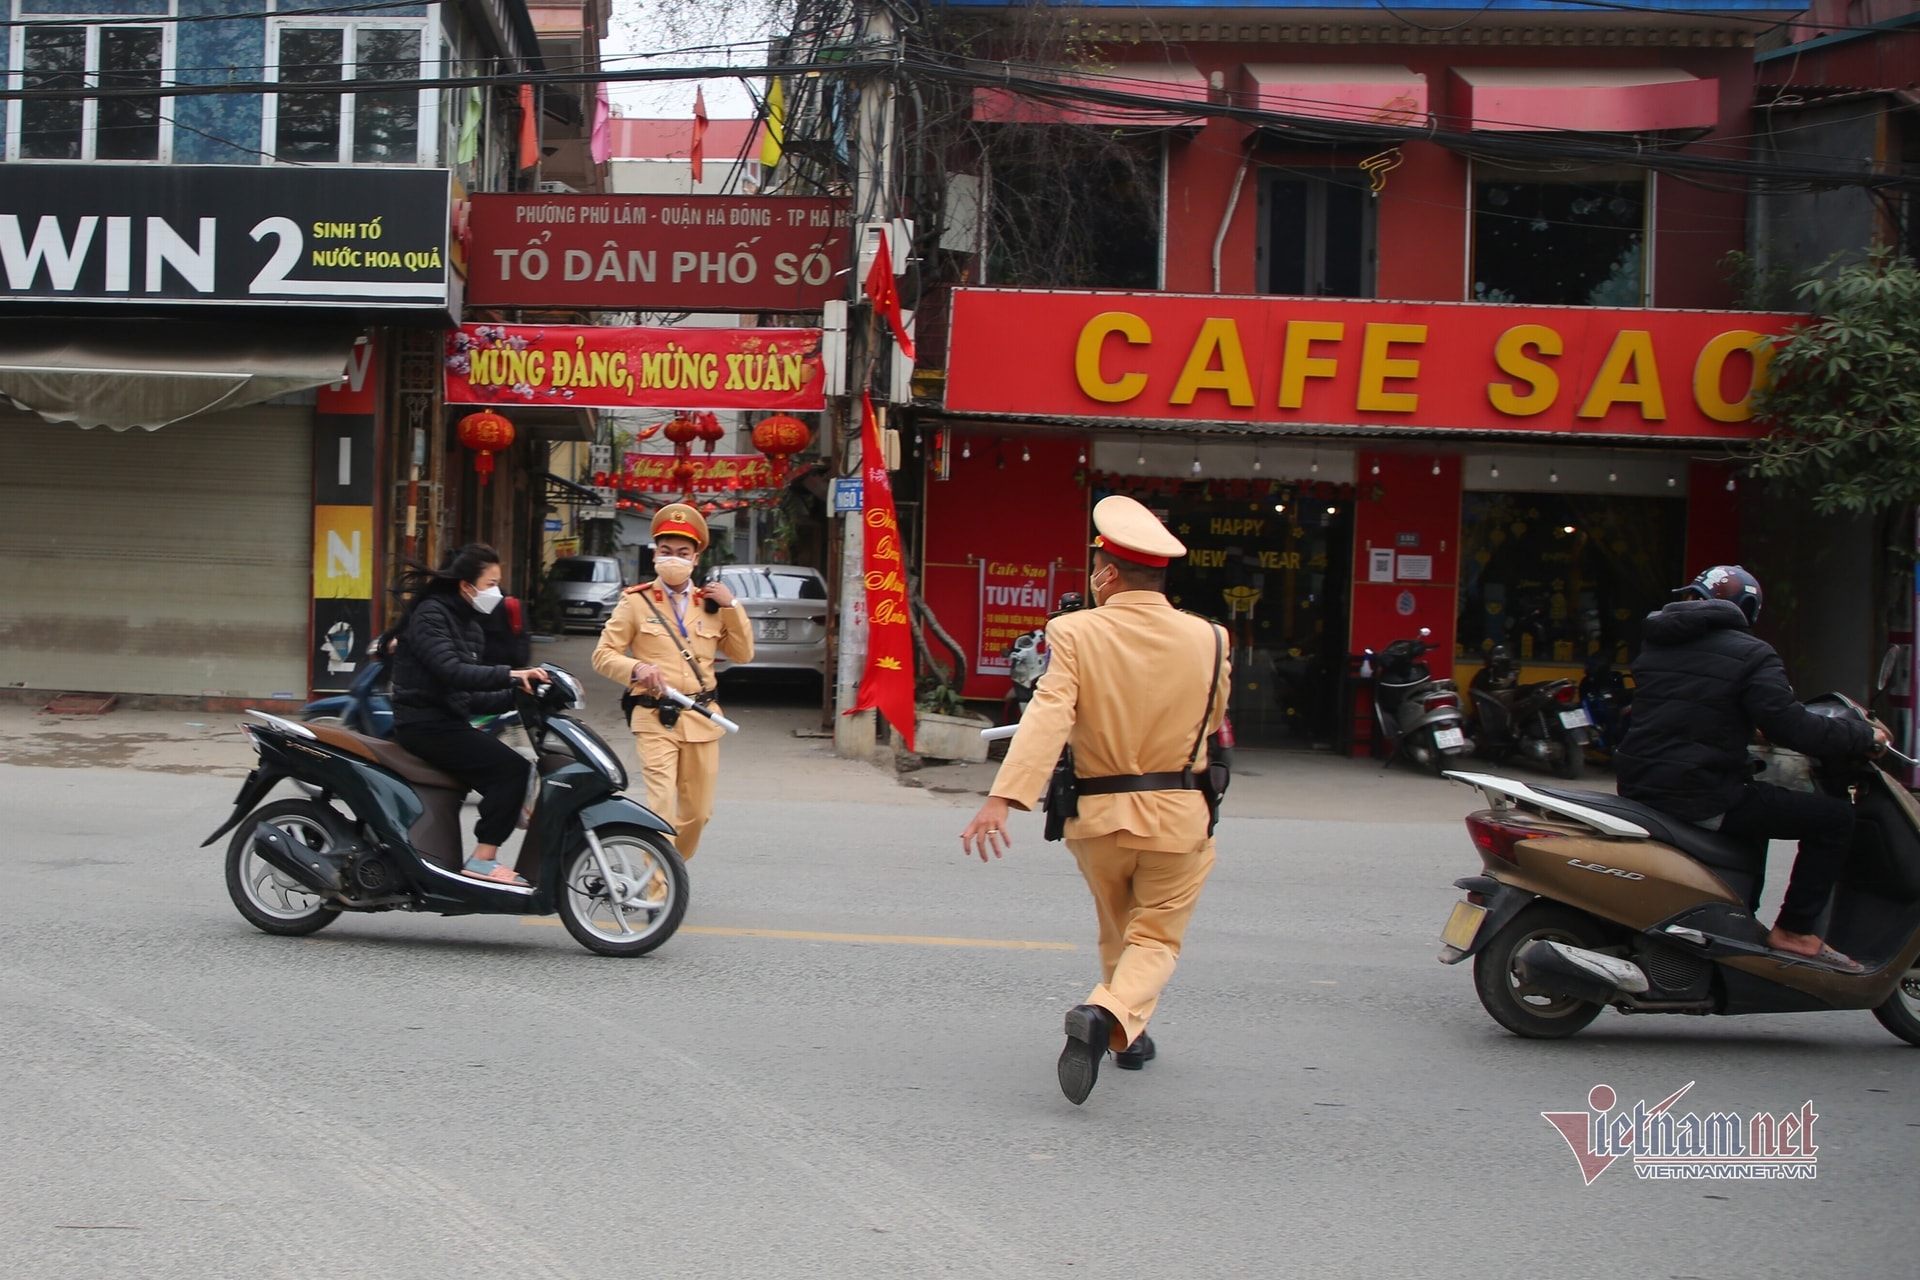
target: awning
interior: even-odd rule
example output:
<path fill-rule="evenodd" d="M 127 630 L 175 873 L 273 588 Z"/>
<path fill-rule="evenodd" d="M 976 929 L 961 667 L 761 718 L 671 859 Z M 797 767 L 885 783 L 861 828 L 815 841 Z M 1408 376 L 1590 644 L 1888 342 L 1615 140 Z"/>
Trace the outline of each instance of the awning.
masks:
<path fill-rule="evenodd" d="M 200 414 L 257 404 L 279 396 L 341 381 L 358 329 L 339 325 L 322 326 L 209 324 L 176 321 L 34 320 L 0 321 L 0 397 L 49 421 L 123 430 L 137 426 L 152 430 Z"/>
<path fill-rule="evenodd" d="M 1500 68 L 1454 68 L 1455 113 L 1469 129 L 1480 131 L 1637 132 L 1710 129 L 1719 121 L 1719 82 L 1670 68 Z"/>
<path fill-rule="evenodd" d="M 1209 100 L 1208 78 L 1191 64 L 1126 63 L 1103 75 L 1063 71 L 1035 74 L 1067 88 L 1096 90 L 1159 99 L 1168 104 L 1165 109 L 1119 106 L 1096 101 L 1052 102 L 1000 88 L 975 88 L 972 112 L 974 121 L 993 123 L 1070 124 L 1127 127 L 1203 126 L 1206 113 L 1182 107 L 1182 103 L 1206 104 Z"/>
<path fill-rule="evenodd" d="M 1351 123 L 1374 123 L 1407 126 L 1425 126 L 1429 115 L 1427 76 L 1397 65 L 1259 63 L 1242 66 L 1243 90 L 1251 106 L 1275 114 L 1319 118 Z"/>

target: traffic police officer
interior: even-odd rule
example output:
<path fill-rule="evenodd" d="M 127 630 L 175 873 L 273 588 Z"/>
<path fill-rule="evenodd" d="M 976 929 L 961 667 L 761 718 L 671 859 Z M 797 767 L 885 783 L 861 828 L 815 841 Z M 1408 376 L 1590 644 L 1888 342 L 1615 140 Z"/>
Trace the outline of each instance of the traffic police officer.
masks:
<path fill-rule="evenodd" d="M 743 608 L 725 585 L 715 582 L 697 590 L 692 583 L 694 568 L 709 539 L 707 524 L 695 507 L 677 502 L 661 508 L 652 520 L 656 580 L 628 590 L 605 625 L 593 657 L 594 670 L 628 689 L 637 700 L 629 715 L 650 808 L 675 828 L 674 845 L 684 861 L 692 859 L 713 809 L 721 728 L 705 716 L 683 710 L 658 696 L 667 686 L 717 711 L 713 665 L 716 652 L 739 664 L 750 661 L 754 651 L 751 624 Z"/>
<path fill-rule="evenodd" d="M 1062 1090 L 1077 1106 L 1091 1093 L 1105 1052 L 1114 1050 L 1118 1067 L 1138 1070 L 1156 1051 L 1145 1029 L 1176 963 L 1188 923 L 1215 858 L 1208 803 L 1185 771 L 1204 774 L 1207 758 L 1197 739 L 1220 728 L 1230 687 L 1224 635 L 1213 623 L 1173 608 L 1165 594 L 1166 566 L 1188 550 L 1150 511 L 1132 498 L 1116 495 L 1097 503 L 1090 594 L 1100 607 L 1055 617 L 1046 630 L 1050 660 L 985 804 L 962 834 L 963 848 L 985 859 L 1011 844 L 1005 828 L 1010 806 L 1028 810 L 1041 798 L 1063 746 L 1072 745 L 1080 806 L 1063 831 L 1096 903 L 1103 982 L 1066 1017 L 1066 1042 L 1057 1067 Z"/>

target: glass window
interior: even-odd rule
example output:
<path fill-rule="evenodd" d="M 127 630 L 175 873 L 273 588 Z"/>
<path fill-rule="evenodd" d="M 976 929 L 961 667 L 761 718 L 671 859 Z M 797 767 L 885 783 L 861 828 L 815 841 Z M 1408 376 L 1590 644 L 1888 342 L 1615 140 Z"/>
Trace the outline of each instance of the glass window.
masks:
<path fill-rule="evenodd" d="M 774 594 L 780 599 L 827 600 L 824 582 L 817 573 L 774 570 L 769 574 Z"/>
<path fill-rule="evenodd" d="M 610 560 L 594 558 L 563 558 L 555 561 L 549 576 L 552 582 L 593 583 L 615 583 L 620 581 L 616 563 Z"/>
<path fill-rule="evenodd" d="M 1373 255 L 1373 205 L 1363 184 L 1333 175 L 1298 176 L 1295 170 L 1270 176 L 1264 187 L 1266 202 L 1259 250 L 1262 287 L 1268 293 L 1333 297 L 1372 297 Z"/>
<path fill-rule="evenodd" d="M 1472 660 L 1499 644 L 1526 662 L 1581 663 L 1598 652 L 1623 665 L 1639 652 L 1641 619 L 1670 601 L 1673 585 L 1684 580 L 1685 502 L 1681 499 L 1525 493 L 1465 493 L 1461 539 L 1463 554 L 1457 654 Z"/>
<path fill-rule="evenodd" d="M 334 92 L 286 92 L 279 96 L 271 152 L 280 160 L 305 163 L 371 163 L 414 164 L 420 161 L 421 94 L 419 89 L 357 94 Z M 403 84 L 419 80 L 425 40 L 420 28 L 345 24 L 278 28 L 278 80 L 284 84 L 321 84 L 353 79 Z"/>
<path fill-rule="evenodd" d="M 164 35 L 160 27 L 110 27 L 62 26 L 28 28 L 21 36 L 21 89 L 68 90 L 95 88 L 120 91 L 157 90 L 163 85 Z M 161 153 L 160 94 L 22 101 L 18 111 L 18 158 L 41 160 L 155 160 Z"/>
<path fill-rule="evenodd" d="M 1644 245 L 1647 219 L 1646 178 L 1591 170 L 1587 175 L 1539 175 L 1476 165 L 1474 188 L 1474 300 L 1481 302 L 1639 307 L 1645 302 Z"/>

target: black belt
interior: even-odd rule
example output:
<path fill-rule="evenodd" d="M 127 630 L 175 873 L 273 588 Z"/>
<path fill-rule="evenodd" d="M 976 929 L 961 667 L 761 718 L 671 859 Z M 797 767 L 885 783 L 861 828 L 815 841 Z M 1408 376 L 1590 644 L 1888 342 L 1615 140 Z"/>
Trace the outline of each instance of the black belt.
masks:
<path fill-rule="evenodd" d="M 1115 775 L 1076 778 L 1075 790 L 1078 795 L 1099 795 L 1129 792 L 1202 790 L 1202 782 L 1196 774 L 1184 771 L 1175 771 L 1125 775 Z"/>
<path fill-rule="evenodd" d="M 668 706 L 679 706 L 675 702 L 648 694 L 633 695 L 634 701 L 640 706 L 652 709 Z M 691 701 L 700 706 L 710 706 L 716 699 L 717 690 L 703 690 L 691 696 Z"/>

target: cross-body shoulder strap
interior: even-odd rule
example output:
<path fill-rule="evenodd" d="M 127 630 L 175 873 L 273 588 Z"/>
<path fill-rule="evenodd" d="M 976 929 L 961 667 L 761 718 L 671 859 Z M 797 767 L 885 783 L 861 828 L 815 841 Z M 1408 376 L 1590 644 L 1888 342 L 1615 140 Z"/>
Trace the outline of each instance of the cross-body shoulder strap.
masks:
<path fill-rule="evenodd" d="M 678 646 L 681 655 L 695 677 L 696 685 L 701 693 L 707 692 L 707 687 L 696 660 L 689 647 L 683 644 Z M 655 618 L 671 638 L 674 629 L 654 603 L 650 589 L 643 589 L 639 594 Z"/>
<path fill-rule="evenodd" d="M 1203 754 L 1207 730 L 1216 701 L 1222 659 L 1223 655 L 1220 628 L 1209 619 L 1202 618 L 1211 633 L 1214 643 L 1214 655 L 1209 677 L 1209 684 L 1206 708 L 1201 719 L 1194 746 L 1188 757 L 1184 773 L 1190 776 L 1197 762 L 1205 759 Z"/>

